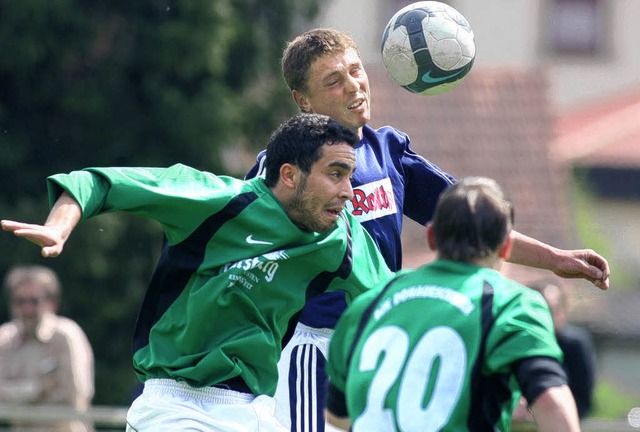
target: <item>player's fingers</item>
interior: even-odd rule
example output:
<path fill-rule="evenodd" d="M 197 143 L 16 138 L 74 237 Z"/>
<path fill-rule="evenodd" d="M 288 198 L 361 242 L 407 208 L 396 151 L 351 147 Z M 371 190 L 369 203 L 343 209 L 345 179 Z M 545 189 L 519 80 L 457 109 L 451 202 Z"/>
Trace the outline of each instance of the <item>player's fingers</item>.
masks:
<path fill-rule="evenodd" d="M 594 285 L 603 290 L 607 290 L 609 287 L 609 279 L 610 271 L 608 261 L 603 257 L 598 254 L 592 250 L 586 250 L 586 256 L 585 261 L 592 267 L 594 275 L 593 280 Z"/>
<path fill-rule="evenodd" d="M 3 230 L 8 231 L 12 231 L 16 229 L 18 229 L 24 225 L 25 224 L 9 220 L 2 220 L 0 223 L 2 227 Z"/>
<path fill-rule="evenodd" d="M 41 246 L 52 242 L 48 241 L 48 237 L 38 230 L 25 228 L 21 228 L 13 230 L 14 235 L 18 237 L 24 238 L 37 244 Z"/>
<path fill-rule="evenodd" d="M 59 256 L 61 252 L 61 248 L 57 246 L 52 246 L 54 247 L 43 247 L 41 250 L 41 255 L 45 258 L 54 258 Z"/>
<path fill-rule="evenodd" d="M 609 278 L 608 276 L 605 278 L 594 281 L 594 285 L 600 289 L 603 290 L 608 290 L 609 288 Z"/>
<path fill-rule="evenodd" d="M 42 225 L 31 224 L 13 221 L 7 220 L 2 220 L 2 226 L 3 230 L 7 231 L 11 231 L 18 235 L 18 232 L 25 231 L 29 232 L 33 232 L 38 230 L 42 228 Z"/>
<path fill-rule="evenodd" d="M 41 251 L 43 257 L 50 257 L 59 255 L 62 249 L 63 243 L 56 237 L 52 235 L 47 231 L 40 228 L 33 229 L 21 229 L 13 231 L 14 235 L 25 239 L 43 248 L 42 253 Z"/>
<path fill-rule="evenodd" d="M 51 234 L 46 228 L 41 225 L 24 223 L 6 220 L 2 220 L 2 228 L 7 231 L 12 231 L 15 236 L 24 238 L 41 247 L 41 255 L 46 258 L 51 258 L 59 256 L 62 251 L 63 244 L 60 240 Z"/>
<path fill-rule="evenodd" d="M 606 259 L 598 255 L 593 252 L 591 252 L 587 257 L 586 261 L 591 265 L 596 267 L 604 273 L 602 274 L 609 274 L 609 265 Z"/>

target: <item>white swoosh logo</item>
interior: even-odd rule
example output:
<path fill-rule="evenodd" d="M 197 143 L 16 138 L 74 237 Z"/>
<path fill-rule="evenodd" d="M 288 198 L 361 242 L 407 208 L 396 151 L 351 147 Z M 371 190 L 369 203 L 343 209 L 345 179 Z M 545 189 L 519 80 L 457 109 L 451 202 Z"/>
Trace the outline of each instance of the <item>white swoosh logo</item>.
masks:
<path fill-rule="evenodd" d="M 260 244 L 271 245 L 274 243 L 265 241 L 257 240 L 253 239 L 252 235 L 250 235 L 246 237 L 246 242 L 250 244 Z"/>

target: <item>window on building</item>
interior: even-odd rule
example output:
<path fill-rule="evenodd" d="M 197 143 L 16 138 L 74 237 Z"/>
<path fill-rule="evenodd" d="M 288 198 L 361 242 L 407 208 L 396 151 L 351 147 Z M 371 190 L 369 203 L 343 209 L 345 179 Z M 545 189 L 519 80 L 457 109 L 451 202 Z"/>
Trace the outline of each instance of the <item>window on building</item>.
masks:
<path fill-rule="evenodd" d="M 599 53 L 603 50 L 605 41 L 603 1 L 599 0 L 554 0 L 549 14 L 549 42 L 551 50 L 558 54 L 579 54 L 590 55 Z"/>

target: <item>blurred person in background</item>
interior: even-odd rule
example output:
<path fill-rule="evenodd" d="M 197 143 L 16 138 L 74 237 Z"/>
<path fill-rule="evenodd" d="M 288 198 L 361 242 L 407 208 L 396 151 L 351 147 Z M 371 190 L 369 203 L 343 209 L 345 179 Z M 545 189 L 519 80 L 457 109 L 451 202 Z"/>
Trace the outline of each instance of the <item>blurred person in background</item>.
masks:
<path fill-rule="evenodd" d="M 94 392 L 94 360 L 91 346 L 83 330 L 72 320 L 57 315 L 61 289 L 59 279 L 54 270 L 38 265 L 19 265 L 9 270 L 4 280 L 4 288 L 12 320 L 0 326 L 0 400 L 1 404 L 64 406 L 83 412 L 89 408 Z M 79 421 L 64 421 L 51 424 L 36 423 L 32 424 L 15 423 L 12 430 L 27 431 L 85 432 L 93 430 L 92 425 Z"/>
<path fill-rule="evenodd" d="M 562 366 L 567 375 L 569 387 L 575 399 L 580 419 L 587 417 L 591 413 L 596 374 L 596 352 L 591 334 L 585 329 L 569 323 L 568 318 L 569 307 L 566 292 L 564 287 L 552 281 L 546 280 L 529 284 L 529 286 L 542 294 L 551 310 L 557 341 L 564 355 Z M 522 399 L 513 417 L 513 421 L 532 421 L 526 402 Z"/>

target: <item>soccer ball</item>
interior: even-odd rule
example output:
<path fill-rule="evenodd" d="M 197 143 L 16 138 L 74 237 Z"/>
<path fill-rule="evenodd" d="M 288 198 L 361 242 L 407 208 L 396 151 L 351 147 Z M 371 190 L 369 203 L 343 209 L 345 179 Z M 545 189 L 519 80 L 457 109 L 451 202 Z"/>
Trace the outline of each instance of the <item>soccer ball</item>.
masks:
<path fill-rule="evenodd" d="M 473 31 L 465 17 L 451 6 L 437 1 L 419 1 L 402 8 L 390 20 L 383 32 L 381 49 L 383 62 L 388 73 L 397 84 L 414 93 L 430 95 L 441 94 L 457 86 L 468 74 L 473 64 L 476 50 Z"/>

